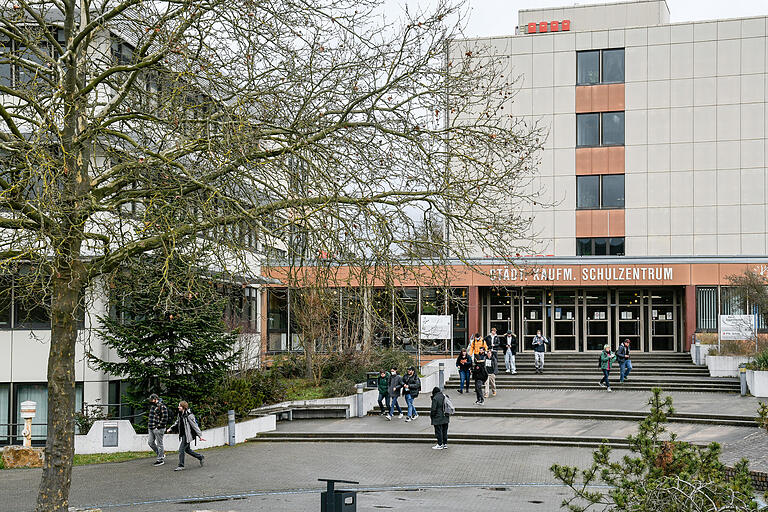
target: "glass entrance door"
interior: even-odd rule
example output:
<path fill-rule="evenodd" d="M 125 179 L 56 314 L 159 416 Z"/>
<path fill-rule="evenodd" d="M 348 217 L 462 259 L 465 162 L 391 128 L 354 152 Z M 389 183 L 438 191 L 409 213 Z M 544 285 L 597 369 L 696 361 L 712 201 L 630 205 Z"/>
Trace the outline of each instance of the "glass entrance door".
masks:
<path fill-rule="evenodd" d="M 578 350 L 577 340 L 579 339 L 577 297 L 578 295 L 576 290 L 566 290 L 556 289 L 552 292 L 551 323 L 550 330 L 551 334 L 552 351 L 574 351 Z"/>
<path fill-rule="evenodd" d="M 647 309 L 649 314 L 650 351 L 675 351 L 677 347 L 677 337 L 679 318 L 679 295 L 675 289 L 648 290 L 647 301 Z"/>
<path fill-rule="evenodd" d="M 545 295 L 545 291 L 541 289 L 524 289 L 522 302 L 523 316 L 522 322 L 523 332 L 521 347 L 520 348 L 524 350 L 532 350 L 532 341 L 538 330 L 541 331 L 542 335 L 547 336 L 548 334 L 545 328 L 547 324 L 544 320 L 546 312 Z"/>
<path fill-rule="evenodd" d="M 612 334 L 611 316 L 612 310 L 609 300 L 609 293 L 607 289 L 592 289 L 586 288 L 583 294 L 583 309 L 585 312 L 583 323 L 584 335 L 584 350 L 589 351 L 595 351 L 602 350 L 605 344 L 609 344 Z"/>
<path fill-rule="evenodd" d="M 486 315 L 487 320 L 486 325 L 486 331 L 480 335 L 484 336 L 490 333 L 492 328 L 496 328 L 498 335 L 502 336 L 509 330 L 519 338 L 520 295 L 517 289 L 498 288 L 489 290 Z"/>
<path fill-rule="evenodd" d="M 613 348 L 616 349 L 621 342 L 626 339 L 630 339 L 630 349 L 634 351 L 643 351 L 645 346 L 642 327 L 644 320 L 643 294 L 636 291 L 622 290 L 618 290 L 616 302 L 615 329 L 617 336 Z"/>

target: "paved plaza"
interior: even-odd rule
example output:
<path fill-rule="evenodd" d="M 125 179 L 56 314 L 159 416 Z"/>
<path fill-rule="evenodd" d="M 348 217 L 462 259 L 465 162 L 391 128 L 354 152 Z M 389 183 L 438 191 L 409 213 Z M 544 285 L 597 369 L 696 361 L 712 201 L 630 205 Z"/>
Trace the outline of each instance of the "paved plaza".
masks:
<path fill-rule="evenodd" d="M 324 485 L 316 479 L 329 477 L 359 481 L 358 511 L 417 510 L 440 507 L 446 510 L 556 510 L 567 491 L 555 482 L 548 469 L 554 462 L 585 467 L 591 462 L 592 449 L 549 446 L 515 446 L 454 444 L 446 451 L 434 451 L 425 442 L 258 442 L 206 450 L 206 467 L 189 464 L 186 472 L 173 472 L 177 454 L 169 454 L 166 465 L 155 469 L 150 458 L 120 463 L 75 467 L 70 502 L 74 507 L 99 506 L 102 510 L 161 511 L 236 511 L 271 510 L 278 511 L 319 510 L 319 492 Z M 594 419 L 585 420 L 511 417 L 460 416 L 452 418 L 450 433 L 475 434 L 479 440 L 491 433 L 514 433 L 537 434 L 543 438 L 556 435 L 623 437 L 636 430 L 636 422 Z M 609 394 L 601 391 L 505 390 L 486 402 L 488 408 L 545 408 L 638 411 L 647 410 L 648 392 L 616 392 Z M 742 427 L 673 423 L 668 426 L 684 439 L 702 442 L 717 441 L 723 443 L 725 463 L 747 455 L 755 469 L 768 470 L 768 435 L 754 427 Z M 400 433 L 432 432 L 428 417 L 424 415 L 410 424 L 397 419 L 390 422 L 376 416 L 347 420 L 325 420 L 282 422 L 277 425 L 280 432 L 386 432 L 396 438 Z M 672 393 L 677 411 L 729 415 L 755 415 L 758 399 L 725 394 Z M 32 510 L 40 474 L 39 470 L 11 470 L 0 473 L 0 512 L 21 512 Z M 471 407 L 475 396 L 449 391 L 457 407 Z M 429 403 L 425 394 L 416 401 L 422 407 Z"/>

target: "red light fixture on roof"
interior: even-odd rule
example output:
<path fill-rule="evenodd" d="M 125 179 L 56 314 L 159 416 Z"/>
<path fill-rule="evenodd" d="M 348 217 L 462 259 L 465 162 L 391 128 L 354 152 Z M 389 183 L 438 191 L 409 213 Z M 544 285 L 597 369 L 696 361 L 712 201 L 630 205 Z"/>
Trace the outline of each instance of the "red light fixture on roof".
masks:
<path fill-rule="evenodd" d="M 553 32 L 570 31 L 570 20 L 561 20 L 563 21 L 539 22 L 540 23 L 533 22 L 527 24 L 527 34 Z"/>

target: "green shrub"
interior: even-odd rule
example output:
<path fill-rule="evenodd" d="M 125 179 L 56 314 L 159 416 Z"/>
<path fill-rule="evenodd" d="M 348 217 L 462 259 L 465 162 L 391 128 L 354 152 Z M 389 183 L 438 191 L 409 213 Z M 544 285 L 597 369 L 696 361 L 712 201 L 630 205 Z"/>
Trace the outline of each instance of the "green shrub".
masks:
<path fill-rule="evenodd" d="M 294 354 L 282 354 L 274 356 L 270 367 L 273 372 L 284 378 L 301 378 L 306 376 L 306 366 L 304 354 L 292 353 Z"/>
<path fill-rule="evenodd" d="M 387 371 L 392 368 L 397 368 L 399 373 L 403 374 L 408 367 L 418 365 L 415 357 L 411 354 L 402 350 L 394 349 L 378 349 L 371 352 L 371 358 L 367 371 L 378 371 L 383 369 Z"/>
<path fill-rule="evenodd" d="M 337 397 L 350 395 L 355 393 L 355 381 L 344 378 L 339 379 L 330 379 L 323 387 L 325 397 Z"/>
<path fill-rule="evenodd" d="M 708 353 L 708 355 L 735 356 L 751 356 L 755 355 L 755 340 L 724 340 L 720 342 L 719 350 L 717 346 L 713 347 Z M 768 350 L 768 337 L 763 335 L 758 336 L 757 351 L 760 352 Z"/>
<path fill-rule="evenodd" d="M 753 361 L 747 364 L 746 367 L 751 370 L 768 371 L 768 349 L 764 349 L 755 356 Z"/>

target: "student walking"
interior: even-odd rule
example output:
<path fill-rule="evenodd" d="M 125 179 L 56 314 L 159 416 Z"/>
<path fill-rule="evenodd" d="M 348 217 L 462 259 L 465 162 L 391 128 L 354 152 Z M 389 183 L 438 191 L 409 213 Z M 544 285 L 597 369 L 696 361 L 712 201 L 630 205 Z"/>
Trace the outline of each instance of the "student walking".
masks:
<path fill-rule="evenodd" d="M 536 373 L 540 374 L 543 373 L 544 365 L 544 356 L 546 349 L 546 345 L 550 344 L 549 340 L 541 334 L 541 330 L 537 330 L 537 334 L 533 337 L 532 344 L 534 350 L 535 366 Z"/>
<path fill-rule="evenodd" d="M 490 396 L 496 396 L 496 376 L 498 373 L 498 359 L 495 349 L 491 349 L 486 356 L 486 370 L 488 374 L 488 377 L 485 383 L 484 397 L 489 398 L 489 388 L 492 395 Z"/>
<path fill-rule="evenodd" d="M 469 390 L 470 373 L 472 364 L 472 359 L 468 354 L 466 349 L 461 349 L 461 351 L 457 358 L 456 365 L 459 372 L 460 384 L 458 389 L 459 393 L 463 393 L 463 389 L 468 392 Z"/>
<path fill-rule="evenodd" d="M 485 382 L 488 378 L 488 374 L 485 363 L 486 361 L 485 349 L 481 346 L 478 353 L 473 360 L 472 369 L 472 377 L 475 382 L 475 390 L 477 399 L 475 404 L 480 405 L 484 404 L 484 397 L 483 390 Z"/>
<path fill-rule="evenodd" d="M 486 343 L 479 333 L 475 333 L 472 338 L 469 349 L 468 354 L 474 358 L 478 354 L 481 347 L 487 351 L 488 347 Z"/>
<path fill-rule="evenodd" d="M 632 370 L 632 366 L 630 358 L 630 339 L 625 339 L 623 343 L 619 345 L 616 355 L 620 371 L 620 383 L 623 383 L 627 378 Z"/>
<path fill-rule="evenodd" d="M 442 449 L 447 449 L 447 437 L 449 422 L 449 416 L 445 411 L 445 396 L 438 386 L 432 389 L 430 413 L 431 423 L 434 427 L 437 444 L 431 448 L 435 450 Z"/>
<path fill-rule="evenodd" d="M 156 453 L 157 458 L 153 465 L 158 466 L 163 465 L 165 456 L 163 440 L 163 436 L 168 422 L 168 410 L 166 406 L 159 397 L 158 395 L 153 393 L 148 397 L 151 404 L 148 415 L 148 446 Z"/>
<path fill-rule="evenodd" d="M 204 464 L 205 456 L 194 451 L 190 448 L 191 442 L 195 439 L 199 439 L 205 441 L 196 419 L 189 407 L 187 401 L 180 401 L 178 407 L 178 412 L 176 420 L 167 430 L 168 434 L 177 427 L 180 440 L 179 451 L 179 461 L 177 466 L 173 471 L 179 471 L 184 470 L 185 457 L 185 453 L 199 460 L 201 468 Z"/>
<path fill-rule="evenodd" d="M 409 367 L 406 374 L 403 378 L 403 391 L 407 406 L 407 416 L 405 420 L 407 422 L 417 418 L 419 416 L 414 405 L 414 399 L 417 398 L 421 387 L 421 382 L 419 377 L 416 373 L 414 367 Z"/>
<path fill-rule="evenodd" d="M 505 336 L 501 341 L 503 349 L 505 364 L 507 373 L 516 374 L 515 356 L 518 349 L 518 344 L 517 337 L 513 334 L 511 330 L 508 330 Z"/>
<path fill-rule="evenodd" d="M 497 330 L 495 327 L 491 329 L 490 333 L 486 336 L 484 340 L 486 345 L 486 351 L 493 350 L 497 349 L 500 343 L 501 337 L 497 334 Z"/>
<path fill-rule="evenodd" d="M 403 380 L 401 376 L 397 374 L 397 369 L 393 367 L 390 371 L 388 389 L 388 393 L 390 401 L 389 410 L 386 419 L 391 422 L 395 407 L 397 410 L 400 418 L 403 418 L 403 414 L 400 406 L 398 402 L 398 396 L 400 395 L 403 385 Z"/>
<path fill-rule="evenodd" d="M 388 391 L 389 379 L 386 370 L 381 370 L 377 380 L 378 388 L 378 397 L 377 401 L 380 411 L 381 416 L 385 416 L 389 410 L 390 406 L 390 399 Z"/>
<path fill-rule="evenodd" d="M 616 362 L 616 356 L 612 354 L 610 349 L 610 345 L 605 345 L 603 350 L 600 355 L 600 367 L 603 373 L 603 377 L 600 382 L 600 385 L 606 387 L 608 392 L 612 391 L 610 386 L 609 377 L 610 372 L 612 368 L 612 364 Z"/>

